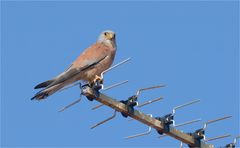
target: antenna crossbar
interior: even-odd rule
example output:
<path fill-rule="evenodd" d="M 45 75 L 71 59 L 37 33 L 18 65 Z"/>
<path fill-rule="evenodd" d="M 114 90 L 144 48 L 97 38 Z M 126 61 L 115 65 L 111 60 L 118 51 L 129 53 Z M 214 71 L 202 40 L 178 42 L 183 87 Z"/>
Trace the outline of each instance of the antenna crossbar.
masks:
<path fill-rule="evenodd" d="M 133 112 L 130 113 L 128 110 L 127 105 L 124 104 L 106 95 L 99 92 L 96 98 L 96 95 L 95 97 L 96 92 L 91 88 L 90 87 L 86 87 L 84 91 L 83 91 L 85 96 L 93 98 L 97 101 L 103 104 L 112 108 L 117 111 L 125 114 L 144 124 L 164 133 L 164 128 L 161 122 L 161 121 L 158 120 L 137 110 L 134 109 Z M 193 137 L 190 135 L 174 128 L 175 127 L 170 127 L 169 132 L 165 133 L 165 134 L 181 141 L 183 141 L 182 142 L 194 147 L 195 146 L 195 142 Z M 214 146 L 204 143 L 206 142 L 201 141 L 201 146 L 205 148 L 211 148 Z"/>

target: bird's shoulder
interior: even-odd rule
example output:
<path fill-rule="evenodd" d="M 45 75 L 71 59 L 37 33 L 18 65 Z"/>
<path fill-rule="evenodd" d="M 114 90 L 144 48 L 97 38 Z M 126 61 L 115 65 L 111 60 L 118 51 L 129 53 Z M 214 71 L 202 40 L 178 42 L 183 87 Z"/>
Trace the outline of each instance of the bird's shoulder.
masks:
<path fill-rule="evenodd" d="M 100 59 L 106 55 L 109 51 L 109 47 L 105 45 L 102 43 L 96 43 L 92 45 L 83 51 L 76 60 L 72 63 L 71 68 L 73 68 L 78 67 L 78 68 L 83 66 L 90 62 L 90 63 L 99 59 Z"/>
<path fill-rule="evenodd" d="M 87 54 L 89 52 L 101 52 L 109 50 L 111 47 L 108 46 L 103 43 L 100 43 L 98 42 L 94 44 L 87 48 L 83 53 L 83 54 L 86 53 Z"/>

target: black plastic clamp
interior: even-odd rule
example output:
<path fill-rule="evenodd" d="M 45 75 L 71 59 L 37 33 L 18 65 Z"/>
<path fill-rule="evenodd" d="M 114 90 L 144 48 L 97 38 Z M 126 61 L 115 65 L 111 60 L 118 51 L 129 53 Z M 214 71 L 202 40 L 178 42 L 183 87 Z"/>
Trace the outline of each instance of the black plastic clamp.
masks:
<path fill-rule="evenodd" d="M 230 143 L 228 144 L 223 148 L 235 148 L 236 146 L 236 144 L 234 143 Z"/>
<path fill-rule="evenodd" d="M 162 117 L 156 117 L 154 118 L 160 121 L 161 121 L 161 125 L 163 126 L 163 131 L 156 131 L 161 135 L 164 133 L 166 133 L 170 131 L 170 125 L 173 124 L 174 120 L 174 116 L 171 112 L 170 114 L 168 114 Z"/>
<path fill-rule="evenodd" d="M 201 147 L 201 140 L 204 139 L 205 135 L 205 130 L 206 129 L 203 128 L 199 129 L 192 133 L 190 133 L 188 134 L 194 138 L 194 144 L 195 142 L 194 147 Z M 189 145 L 189 147 L 193 147 L 191 146 Z"/>
<path fill-rule="evenodd" d="M 82 86 L 80 84 L 80 89 L 81 89 L 83 94 L 84 94 L 84 90 L 88 88 L 91 88 L 93 92 L 94 96 L 86 96 L 85 94 L 86 98 L 90 101 L 92 101 L 96 98 L 99 97 L 99 91 L 102 87 L 102 84 L 98 81 L 92 86 L 91 86 L 88 84 L 86 84 Z"/>
<path fill-rule="evenodd" d="M 138 103 L 137 102 L 137 97 L 138 96 L 134 95 L 130 97 L 126 100 L 121 100 L 120 102 L 126 105 L 129 113 L 132 114 L 134 113 L 134 105 L 135 107 Z M 127 118 L 129 116 L 127 114 L 123 113 L 121 113 L 123 117 Z"/>

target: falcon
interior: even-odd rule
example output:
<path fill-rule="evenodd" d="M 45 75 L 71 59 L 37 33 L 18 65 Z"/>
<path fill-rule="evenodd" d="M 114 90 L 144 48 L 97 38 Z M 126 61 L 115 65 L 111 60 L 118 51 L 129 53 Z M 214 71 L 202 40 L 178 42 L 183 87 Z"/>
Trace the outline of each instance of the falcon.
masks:
<path fill-rule="evenodd" d="M 84 50 L 76 60 L 63 72 L 57 76 L 50 80 L 48 80 L 39 84 L 34 87 L 34 89 L 38 89 L 42 88 L 42 90 L 35 94 L 36 95 L 30 99 L 32 100 L 41 100 L 46 98 L 64 87 L 75 82 L 80 80 L 88 83 L 91 85 L 95 84 L 98 81 L 102 82 L 102 78 L 100 77 L 101 73 L 109 68 L 112 64 L 114 60 L 115 54 L 117 49 L 116 42 L 116 36 L 114 32 L 110 30 L 106 30 L 108 31 L 103 31 L 100 35 L 96 43 L 92 45 L 88 48 Z"/>

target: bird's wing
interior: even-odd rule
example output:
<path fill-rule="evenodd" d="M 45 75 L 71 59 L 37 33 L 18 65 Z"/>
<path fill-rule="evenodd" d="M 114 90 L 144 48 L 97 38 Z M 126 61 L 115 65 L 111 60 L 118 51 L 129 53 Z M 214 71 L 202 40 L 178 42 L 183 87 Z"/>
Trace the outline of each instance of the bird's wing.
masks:
<path fill-rule="evenodd" d="M 51 83 L 51 84 L 46 87 L 46 89 L 53 86 L 63 82 L 71 78 L 72 78 L 81 72 L 92 67 L 93 67 L 100 62 L 106 58 L 108 56 L 103 57 L 102 59 L 100 59 L 97 61 L 92 62 L 88 64 L 83 67 L 79 68 L 72 68 L 63 73 L 55 79 L 55 81 Z"/>
<path fill-rule="evenodd" d="M 97 43 L 92 46 L 88 48 L 72 63 L 68 69 L 56 77 L 52 83 L 46 87 L 46 89 L 53 86 L 63 82 L 75 76 L 81 72 L 90 68 L 92 68 L 103 60 L 108 56 L 106 46 L 102 44 Z"/>

